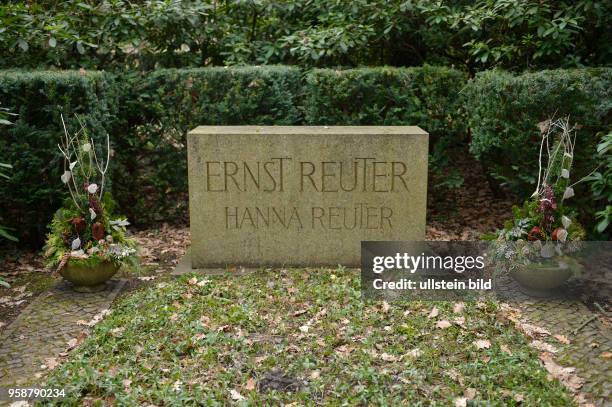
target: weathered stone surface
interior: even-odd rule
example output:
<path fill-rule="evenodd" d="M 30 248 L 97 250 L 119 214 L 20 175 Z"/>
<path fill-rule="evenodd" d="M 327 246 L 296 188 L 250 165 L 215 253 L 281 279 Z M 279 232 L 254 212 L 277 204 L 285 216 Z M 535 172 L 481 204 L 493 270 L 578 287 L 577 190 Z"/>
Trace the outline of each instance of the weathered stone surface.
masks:
<path fill-rule="evenodd" d="M 359 265 L 361 240 L 424 240 L 425 222 L 427 178 L 428 134 L 418 127 L 398 126 L 316 127 L 202 126 L 188 134 L 189 186 L 193 268 L 274 265 Z"/>
<path fill-rule="evenodd" d="M 88 321 L 104 309 L 108 309 L 125 285 L 125 280 L 109 280 L 107 290 L 95 293 L 82 293 L 74 292 L 68 283 L 62 280 L 50 290 L 33 300 L 10 325 L 0 332 L 0 387 L 28 386 L 41 385 L 44 381 L 36 375 L 49 372 L 40 368 L 47 358 L 57 358 L 59 353 L 66 350 L 68 341 L 79 336 L 86 328 L 76 323 L 80 320 Z"/>

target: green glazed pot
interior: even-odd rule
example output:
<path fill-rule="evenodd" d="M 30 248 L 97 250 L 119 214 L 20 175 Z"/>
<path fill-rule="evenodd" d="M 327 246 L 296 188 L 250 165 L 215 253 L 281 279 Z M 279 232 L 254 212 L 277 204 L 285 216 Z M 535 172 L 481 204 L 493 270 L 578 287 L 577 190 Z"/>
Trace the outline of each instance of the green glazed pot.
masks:
<path fill-rule="evenodd" d="M 113 277 L 120 267 L 120 266 L 109 261 L 100 262 L 100 263 L 93 266 L 83 265 L 69 261 L 67 264 L 60 272 L 63 278 L 73 284 L 73 289 L 78 292 L 95 292 L 104 290 L 106 287 L 106 281 Z"/>

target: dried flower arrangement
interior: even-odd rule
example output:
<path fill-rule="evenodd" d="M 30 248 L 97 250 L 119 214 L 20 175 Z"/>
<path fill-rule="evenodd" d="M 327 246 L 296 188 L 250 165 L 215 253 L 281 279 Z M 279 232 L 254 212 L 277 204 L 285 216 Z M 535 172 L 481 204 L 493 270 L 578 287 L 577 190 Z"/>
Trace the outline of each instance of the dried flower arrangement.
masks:
<path fill-rule="evenodd" d="M 571 184 L 570 178 L 572 169 L 576 139 L 576 127 L 569 124 L 569 118 L 548 120 L 539 124 L 542 137 L 539 156 L 539 170 L 536 189 L 530 199 L 525 201 L 522 207 L 513 206 L 513 219 L 507 221 L 502 230 L 498 232 L 495 246 L 497 259 L 506 262 L 506 270 L 554 258 L 570 261 L 565 255 L 579 251 L 586 232 L 576 219 L 577 212 L 565 203 L 574 196 L 574 187 L 587 177 Z"/>
<path fill-rule="evenodd" d="M 126 219 L 112 216 L 115 204 L 109 193 L 105 191 L 106 176 L 111 156 L 110 141 L 107 135 L 105 148 L 97 149 L 93 139 L 89 136 L 85 127 L 79 120 L 81 130 L 71 135 L 67 132 L 63 117 L 64 135 L 58 147 L 64 158 L 64 172 L 61 176 L 61 180 L 68 188 L 70 196 L 56 213 L 49 227 L 51 231 L 47 236 L 45 251 L 48 266 L 60 271 L 69 261 L 83 265 L 94 266 L 102 262 L 109 261 L 118 265 L 135 265 L 137 261 L 136 252 L 136 242 L 126 237 L 126 226 L 130 224 Z"/>

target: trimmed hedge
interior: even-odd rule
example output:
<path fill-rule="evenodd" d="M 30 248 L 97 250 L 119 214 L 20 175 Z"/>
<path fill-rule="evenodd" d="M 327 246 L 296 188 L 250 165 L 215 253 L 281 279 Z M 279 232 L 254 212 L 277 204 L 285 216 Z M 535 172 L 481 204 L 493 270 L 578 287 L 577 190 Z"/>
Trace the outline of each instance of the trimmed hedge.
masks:
<path fill-rule="evenodd" d="M 468 121 L 472 134 L 471 151 L 481 160 L 491 176 L 508 187 L 520 198 L 527 198 L 535 188 L 538 166 L 538 158 L 541 136 L 537 124 L 552 117 L 560 118 L 569 115 L 570 121 L 582 125 L 577 135 L 576 152 L 576 162 L 580 164 L 577 174 L 571 175 L 576 181 L 597 165 L 595 161 L 596 132 L 610 130 L 612 105 L 612 68 L 594 68 L 590 69 L 552 70 L 515 75 L 510 73 L 496 71 L 480 72 L 464 91 Z"/>
<path fill-rule="evenodd" d="M 112 133 L 112 125 L 116 110 L 116 98 L 113 78 L 104 72 L 0 71 L 0 106 L 19 116 L 10 117 L 14 124 L 0 127 L 0 162 L 13 164 L 10 180 L 0 179 L 0 195 L 2 199 L 0 214 L 0 225 L 16 228 L 16 234 L 22 242 L 40 243 L 46 232 L 46 226 L 65 195 L 64 187 L 60 180 L 60 175 L 63 170 L 62 161 L 57 145 L 63 132 L 59 114 L 63 114 L 69 131 L 79 129 L 74 113 L 78 115 L 95 137 Z"/>
<path fill-rule="evenodd" d="M 233 124 L 289 125 L 302 123 L 298 100 L 301 90 L 301 72 L 296 68 L 272 66 L 260 67 L 209 68 L 191 69 L 166 69 L 145 73 L 124 75 L 121 79 L 123 86 L 121 120 L 124 131 L 114 140 L 117 147 L 113 194 L 132 222 L 142 225 L 156 220 L 186 218 L 187 169 L 186 158 L 186 133 L 198 125 Z"/>
<path fill-rule="evenodd" d="M 464 138 L 466 128 L 459 97 L 460 90 L 465 86 L 467 78 L 464 73 L 450 68 L 425 66 L 409 68 L 368 68 L 345 70 L 320 69 L 314 70 L 307 75 L 305 89 L 305 121 L 309 124 L 348 125 L 417 125 L 429 132 L 435 139 L 444 136 Z"/>
<path fill-rule="evenodd" d="M 556 112 L 557 116 L 568 114 L 583 127 L 580 133 L 580 152 L 588 167 L 592 162 L 596 132 L 610 127 L 610 117 L 612 69 L 560 70 L 518 75 L 492 71 L 480 74 L 466 86 L 466 75 L 453 69 L 427 66 L 415 68 L 367 68 L 342 71 L 319 69 L 304 73 L 295 67 L 245 67 L 159 70 L 147 73 L 128 73 L 115 76 L 100 72 L 38 72 L 0 71 L 0 104 L 18 115 L 13 126 L 0 127 L 0 161 L 15 165 L 14 175 L 10 181 L 0 182 L 0 191 L 4 200 L 0 210 L 0 224 L 16 227 L 20 240 L 41 243 L 48 222 L 65 193 L 59 178 L 63 166 L 56 145 L 62 133 L 59 114 L 63 113 L 70 127 L 77 128 L 73 114 L 77 112 L 97 137 L 110 132 L 114 150 L 112 193 L 134 224 L 144 225 L 153 221 L 186 219 L 187 185 L 185 134 L 199 124 L 340 125 L 419 125 L 432 134 L 434 165 L 449 156 L 448 149 L 459 143 L 465 143 L 469 123 L 472 131 L 471 149 L 495 177 L 523 196 L 533 188 L 539 135 L 536 125 Z"/>

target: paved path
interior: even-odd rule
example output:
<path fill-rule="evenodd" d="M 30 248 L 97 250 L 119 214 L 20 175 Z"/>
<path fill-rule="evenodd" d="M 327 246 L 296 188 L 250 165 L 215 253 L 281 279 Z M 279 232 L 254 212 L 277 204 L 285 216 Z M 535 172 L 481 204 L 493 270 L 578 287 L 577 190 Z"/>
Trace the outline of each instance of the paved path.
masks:
<path fill-rule="evenodd" d="M 562 345 L 551 340 L 560 351 L 554 357 L 561 366 L 575 367 L 578 376 L 586 380 L 580 391 L 589 395 L 596 406 L 609 406 L 612 399 L 612 360 L 601 357 L 603 353 L 612 351 L 612 328 L 603 322 L 581 302 L 575 301 L 540 301 L 531 303 L 524 303 L 520 305 L 526 317 L 536 325 L 546 328 L 553 334 L 565 335 L 571 342 L 567 345 Z"/>
<path fill-rule="evenodd" d="M 32 385 L 40 384 L 40 380 L 35 375 L 41 371 L 41 365 L 45 363 L 45 358 L 56 357 L 68 347 L 67 342 L 71 339 L 77 337 L 86 327 L 76 324 L 80 320 L 89 321 L 97 314 L 104 309 L 108 309 L 125 284 L 125 280 L 114 280 L 110 281 L 106 290 L 98 293 L 78 293 L 72 290 L 68 284 L 62 280 L 52 289 L 42 294 L 29 304 L 15 320 L 0 333 L 0 387 Z"/>

